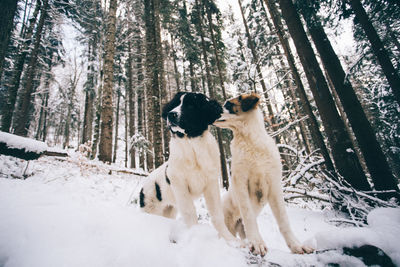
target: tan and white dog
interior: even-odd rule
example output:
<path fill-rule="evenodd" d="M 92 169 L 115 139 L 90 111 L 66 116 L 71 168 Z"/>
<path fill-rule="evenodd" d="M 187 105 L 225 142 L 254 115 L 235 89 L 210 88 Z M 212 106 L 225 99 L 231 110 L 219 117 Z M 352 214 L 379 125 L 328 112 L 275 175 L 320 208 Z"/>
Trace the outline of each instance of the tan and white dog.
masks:
<path fill-rule="evenodd" d="M 219 153 L 217 142 L 210 132 L 208 127 L 222 114 L 222 107 L 217 101 L 208 99 L 205 95 L 199 93 L 179 92 L 163 109 L 163 118 L 167 120 L 168 127 L 172 134 L 170 142 L 170 154 L 168 162 L 164 164 L 152 172 L 140 192 L 140 208 L 146 212 L 171 218 L 175 218 L 178 210 L 187 225 L 191 226 L 197 223 L 197 216 L 193 200 L 203 195 L 213 224 L 220 236 L 229 241 L 239 241 L 229 231 L 224 222 L 218 179 L 221 175 Z"/>
<path fill-rule="evenodd" d="M 272 137 L 267 134 L 264 124 L 264 120 L 261 111 L 258 107 L 260 97 L 256 94 L 244 94 L 226 101 L 224 105 L 224 112 L 214 124 L 219 127 L 232 129 L 233 133 L 233 139 L 231 143 L 232 161 L 231 171 L 232 175 L 231 186 L 223 200 L 225 222 L 230 232 L 234 235 L 238 234 L 243 239 L 247 238 L 252 252 L 255 254 L 266 255 L 267 248 L 260 234 L 257 223 L 257 217 L 268 202 L 279 226 L 280 231 L 292 253 L 311 253 L 314 249 L 302 245 L 295 237 L 290 227 L 284 203 L 281 181 L 282 177 L 282 168 L 279 151 Z"/>

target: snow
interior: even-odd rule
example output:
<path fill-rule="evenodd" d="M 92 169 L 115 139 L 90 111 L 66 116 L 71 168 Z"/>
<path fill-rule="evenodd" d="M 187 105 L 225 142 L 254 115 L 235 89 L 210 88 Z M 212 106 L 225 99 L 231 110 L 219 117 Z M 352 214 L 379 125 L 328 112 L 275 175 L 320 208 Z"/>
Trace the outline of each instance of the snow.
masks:
<path fill-rule="evenodd" d="M 269 249 L 267 256 L 263 259 L 249 255 L 246 249 L 229 246 L 224 240 L 219 238 L 211 223 L 203 200 L 195 202 L 201 223 L 188 229 L 180 218 L 173 220 L 143 213 L 130 201 L 132 197 L 136 198 L 143 182 L 146 178 L 113 171 L 110 176 L 110 167 L 99 162 L 92 164 L 77 154 L 69 153 L 73 156 L 64 160 L 48 157 L 43 157 L 30 163 L 27 173 L 29 177 L 25 180 L 11 179 L 11 174 L 20 173 L 25 166 L 17 159 L 6 156 L 0 156 L 0 224 L 0 267 L 14 267 L 93 266 L 98 267 L 123 266 L 241 266 L 278 264 L 282 266 L 324 266 L 330 263 L 338 263 L 342 266 L 365 266 L 359 259 L 344 255 L 337 249 L 309 255 L 295 255 L 290 253 L 269 208 L 265 208 L 258 219 L 261 234 Z M 395 264 L 400 265 L 400 250 L 396 239 L 400 234 L 400 209 L 375 209 L 368 215 L 368 226 L 363 228 L 349 227 L 338 227 L 328 222 L 339 216 L 330 210 L 306 210 L 296 207 L 289 207 L 288 212 L 292 227 L 299 240 L 314 246 L 319 250 L 338 248 L 345 246 L 371 244 L 380 247 L 391 257 Z"/>
<path fill-rule="evenodd" d="M 35 152 L 39 154 L 47 150 L 47 145 L 43 142 L 38 141 L 31 139 L 0 131 L 0 142 L 6 143 L 9 148 L 21 149 L 25 149 L 26 152 Z"/>

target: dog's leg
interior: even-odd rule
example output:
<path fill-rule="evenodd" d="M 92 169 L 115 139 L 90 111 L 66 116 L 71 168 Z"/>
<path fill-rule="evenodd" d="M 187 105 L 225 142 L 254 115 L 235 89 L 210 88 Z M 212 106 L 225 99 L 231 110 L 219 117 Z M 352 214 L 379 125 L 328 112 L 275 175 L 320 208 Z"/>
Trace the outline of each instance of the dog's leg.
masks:
<path fill-rule="evenodd" d="M 289 221 L 286 210 L 282 190 L 280 184 L 270 188 L 269 197 L 269 201 L 271 209 L 275 217 L 279 227 L 280 231 L 284 238 L 288 246 L 293 253 L 301 254 L 306 253 L 312 253 L 314 250 L 310 247 L 301 245 L 301 244 L 294 235 L 290 227 Z"/>
<path fill-rule="evenodd" d="M 221 236 L 227 241 L 235 241 L 237 240 L 229 231 L 227 227 L 224 222 L 224 216 L 222 207 L 221 200 L 218 188 L 218 180 L 213 180 L 215 181 L 211 181 L 204 192 L 204 197 L 206 202 L 207 208 L 210 213 L 212 222 L 215 228 Z"/>
<path fill-rule="evenodd" d="M 248 189 L 248 179 L 245 177 L 236 177 L 236 179 L 234 174 L 232 181 L 233 192 L 236 198 L 240 211 L 242 222 L 244 225 L 245 234 L 249 240 L 250 246 L 251 251 L 255 254 L 259 254 L 263 256 L 267 253 L 267 248 L 259 232 L 257 221 L 257 215 L 254 211 L 252 207 Z"/>
<path fill-rule="evenodd" d="M 192 198 L 192 197 L 189 192 L 188 188 L 183 185 L 174 185 L 174 193 L 177 207 L 183 218 L 186 225 L 189 227 L 198 223 L 196 211 Z"/>

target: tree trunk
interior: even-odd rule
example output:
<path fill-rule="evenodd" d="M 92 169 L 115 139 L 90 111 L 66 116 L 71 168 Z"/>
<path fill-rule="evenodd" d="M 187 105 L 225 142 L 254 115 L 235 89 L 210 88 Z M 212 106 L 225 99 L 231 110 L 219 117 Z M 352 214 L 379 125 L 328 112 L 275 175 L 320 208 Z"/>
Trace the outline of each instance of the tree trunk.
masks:
<path fill-rule="evenodd" d="M 81 144 L 85 144 L 92 139 L 92 132 L 94 100 L 95 96 L 94 87 L 95 89 L 94 76 L 94 66 L 95 56 L 94 58 L 95 52 L 95 43 L 89 42 L 88 68 L 87 79 L 85 86 L 85 97 L 84 116 L 82 136 L 81 140 Z"/>
<path fill-rule="evenodd" d="M 153 94 L 154 114 L 153 112 L 154 120 L 154 140 L 153 138 L 154 146 L 154 151 L 155 159 L 154 157 L 155 169 L 164 163 L 163 150 L 163 136 L 162 129 L 161 106 L 161 98 L 164 93 L 165 87 L 164 72 L 163 55 L 163 51 L 161 39 L 160 7 L 160 0 L 153 0 L 154 13 L 155 39 L 155 46 L 156 56 L 155 61 L 156 67 L 154 71 L 153 82 Z"/>
<path fill-rule="evenodd" d="M 174 77 L 176 85 L 176 88 L 179 93 L 180 90 L 180 74 L 177 67 L 177 60 L 176 62 L 177 57 L 174 45 L 174 41 L 172 35 L 171 36 L 171 44 L 172 54 L 174 70 Z"/>
<path fill-rule="evenodd" d="M 120 102 L 121 93 L 120 91 L 120 87 L 121 75 L 119 78 L 119 83 L 117 93 L 117 100 L 116 109 L 116 113 L 115 118 L 116 116 L 115 123 L 115 133 L 114 140 L 113 157 L 112 162 L 115 163 L 116 161 L 118 145 L 118 136 L 119 120 Z"/>
<path fill-rule="evenodd" d="M 268 8 L 270 14 L 277 34 L 285 54 L 288 63 L 291 70 L 291 74 L 296 85 L 298 94 L 303 108 L 305 113 L 308 117 L 309 129 L 313 140 L 319 150 L 324 158 L 326 167 L 329 171 L 334 172 L 334 167 L 329 152 L 327 148 L 323 137 L 319 129 L 319 125 L 317 120 L 313 112 L 302 82 L 298 71 L 296 66 L 294 57 L 291 50 L 288 40 L 284 32 L 282 22 L 278 11 L 273 0 L 264 0 Z M 290 93 L 295 97 L 295 93 L 294 91 Z"/>
<path fill-rule="evenodd" d="M 133 58 L 133 53 L 130 40 L 129 42 L 128 40 L 128 53 L 129 53 L 127 61 L 127 65 L 128 69 L 127 72 L 128 85 L 127 92 L 128 92 L 127 96 L 127 100 L 129 104 L 129 116 L 128 114 L 129 120 L 129 139 L 132 141 L 135 134 L 135 100 L 133 76 L 133 68 L 132 64 Z M 136 158 L 135 154 L 135 150 L 131 143 L 130 151 L 129 149 L 130 159 L 130 168 L 136 168 L 135 159 Z"/>
<path fill-rule="evenodd" d="M 330 144 L 334 161 L 339 173 L 355 188 L 363 190 L 369 190 L 370 186 L 359 162 L 356 156 L 348 134 L 345 129 L 344 124 L 339 115 L 325 79 L 303 27 L 299 16 L 291 0 L 279 0 L 282 11 L 282 14 L 285 20 L 295 45 L 316 103 Z"/>
<path fill-rule="evenodd" d="M 34 46 L 30 55 L 30 59 L 26 73 L 26 80 L 23 92 L 22 93 L 21 107 L 17 114 L 18 114 L 16 121 L 14 133 L 21 136 L 26 136 L 28 132 L 26 125 L 29 118 L 28 114 L 34 85 L 34 80 L 36 69 L 38 64 L 37 63 L 40 46 L 45 20 L 46 19 L 49 6 L 48 0 L 44 0 L 38 25 L 36 29 Z"/>
<path fill-rule="evenodd" d="M 109 12 L 108 14 L 107 25 L 106 40 L 105 44 L 104 67 L 104 84 L 102 98 L 101 123 L 100 132 L 99 154 L 98 159 L 104 162 L 111 162 L 112 156 L 113 114 L 112 110 L 113 108 L 113 103 L 112 99 L 113 91 L 113 73 L 115 46 L 116 18 L 117 0 L 110 0 Z"/>
<path fill-rule="evenodd" d="M 0 26 L 1 24 L 0 33 L 0 78 L 1 80 L 3 70 L 4 62 L 5 57 L 7 52 L 10 38 L 12 33 L 14 18 L 17 10 L 17 6 L 18 0 L 4 0 L 1 5 L 0 12 Z"/>
<path fill-rule="evenodd" d="M 137 106 L 138 114 L 137 112 L 138 119 L 137 117 L 138 125 L 138 133 L 143 137 L 147 136 L 145 132 L 144 113 L 145 92 L 144 85 L 144 79 L 142 61 L 142 46 L 143 44 L 140 35 L 138 39 L 137 37 L 136 46 L 137 50 L 136 55 L 136 60 L 137 82 Z M 146 152 L 142 148 L 139 152 L 139 167 L 145 170 L 145 164 Z"/>
<path fill-rule="evenodd" d="M 96 110 L 94 127 L 94 131 L 92 147 L 91 159 L 94 159 L 97 155 L 98 146 L 100 135 L 101 112 L 102 106 L 102 101 L 103 81 L 103 72 L 101 68 L 100 69 L 100 83 L 98 89 L 96 103 Z"/>
<path fill-rule="evenodd" d="M 71 114 L 72 111 L 71 108 L 72 103 L 68 103 L 67 108 L 67 116 L 65 121 L 64 136 L 63 148 L 66 149 L 68 149 L 69 145 L 70 136 L 70 132 Z"/>
<path fill-rule="evenodd" d="M 353 88 L 350 82 L 347 78 L 339 59 L 336 54 L 319 20 L 313 11 L 310 10 L 302 12 L 311 36 L 335 90 L 338 96 L 352 128 L 372 179 L 376 190 L 398 190 L 396 179 L 392 174 L 389 165 L 383 152 L 377 140 L 372 127 L 368 120 Z"/>
<path fill-rule="evenodd" d="M 49 90 L 50 80 L 52 76 L 51 72 L 52 68 L 53 55 L 52 54 L 49 60 L 48 67 L 48 69 L 46 75 L 46 79 L 45 83 L 44 88 L 45 91 L 43 95 L 41 94 L 42 98 L 40 110 L 39 120 L 36 134 L 35 139 L 40 140 L 43 138 L 43 130 L 45 122 L 47 118 L 48 101 L 49 95 Z"/>
<path fill-rule="evenodd" d="M 150 140 L 153 146 L 154 156 L 154 163 L 149 165 L 148 168 L 150 170 L 159 166 L 163 163 L 162 135 L 160 98 L 163 85 L 162 78 L 162 47 L 160 35 L 159 4 L 160 4 L 158 0 L 145 0 L 145 12 L 146 36 L 146 44 L 147 48 L 146 53 L 147 57 L 147 70 L 148 76 L 147 81 L 148 99 L 147 97 L 148 105 L 151 109 L 147 116 L 148 120 L 148 128 Z"/>
<path fill-rule="evenodd" d="M 23 43 L 22 48 L 16 60 L 12 78 L 10 84 L 7 85 L 7 100 L 2 111 L 2 120 L 1 131 L 9 132 L 11 124 L 16 101 L 17 97 L 18 90 L 20 86 L 21 77 L 23 70 L 28 51 L 32 40 L 33 31 L 35 26 L 37 17 L 41 7 L 41 2 L 42 1 L 38 0 L 35 9 L 25 36 L 24 37 L 25 41 Z"/>
<path fill-rule="evenodd" d="M 128 105 L 128 89 L 129 88 L 125 87 L 124 107 L 124 119 L 125 135 L 124 133 L 125 139 L 125 165 L 123 165 L 127 168 L 128 166 L 129 144 L 128 125 L 129 127 L 128 120 L 129 116 Z"/>
<path fill-rule="evenodd" d="M 203 0 L 203 4 L 205 5 L 207 15 L 208 23 L 208 27 L 210 34 L 214 50 L 214 53 L 217 67 L 220 84 L 224 100 L 228 99 L 227 98 L 225 90 L 224 82 L 225 80 L 223 76 L 224 76 L 221 69 L 221 61 L 218 52 L 218 48 L 215 37 L 214 33 L 211 10 L 207 4 L 208 3 L 206 2 L 210 0 Z"/>
<path fill-rule="evenodd" d="M 360 1 L 361 0 L 349 0 L 350 4 L 355 14 L 357 19 L 364 31 L 371 45 L 373 51 L 378 60 L 391 88 L 394 96 L 398 104 L 400 105 L 400 78 L 398 73 L 393 66 L 389 57 L 388 53 L 367 14 Z"/>
<path fill-rule="evenodd" d="M 250 33 L 244 13 L 242 5 L 241 0 L 238 0 L 238 1 L 244 26 L 245 26 L 246 38 L 247 36 L 249 46 L 253 57 L 253 61 L 255 64 L 257 73 L 259 77 L 261 86 L 264 94 L 268 112 L 269 114 L 268 121 L 271 126 L 272 130 L 275 131 L 277 130 L 276 120 L 274 114 L 268 92 L 262 73 L 260 63 L 257 52 L 254 46 L 254 43 L 251 37 Z"/>
<path fill-rule="evenodd" d="M 42 136 L 41 141 L 45 142 L 47 137 L 47 124 L 48 108 L 49 92 L 47 91 L 45 96 L 44 115 L 43 121 Z"/>
<path fill-rule="evenodd" d="M 201 16 L 200 7 L 198 4 L 198 0 L 196 0 L 196 4 L 198 8 L 198 13 L 200 25 L 198 26 L 198 30 L 200 34 L 201 38 L 201 43 L 206 72 L 206 77 L 209 94 L 210 97 L 215 99 L 215 93 L 212 86 L 210 70 L 208 60 L 205 42 L 204 38 L 203 25 Z M 217 128 L 217 140 L 219 148 L 220 154 L 221 171 L 222 177 L 222 183 L 224 188 L 228 191 L 229 185 L 229 180 L 224 150 L 222 140 L 222 133 L 220 128 Z M 217 59 L 217 53 L 216 48 L 215 37 L 213 43 L 215 50 L 216 61 Z M 221 72 L 220 75 L 221 88 L 224 88 L 222 77 Z M 225 91 L 223 91 L 224 100 L 226 98 Z M 212 27 L 211 26 L 210 32 L 213 37 Z M 212 22 L 209 17 L 209 23 L 213 23 Z M 217 64 L 219 66 L 219 60 Z"/>

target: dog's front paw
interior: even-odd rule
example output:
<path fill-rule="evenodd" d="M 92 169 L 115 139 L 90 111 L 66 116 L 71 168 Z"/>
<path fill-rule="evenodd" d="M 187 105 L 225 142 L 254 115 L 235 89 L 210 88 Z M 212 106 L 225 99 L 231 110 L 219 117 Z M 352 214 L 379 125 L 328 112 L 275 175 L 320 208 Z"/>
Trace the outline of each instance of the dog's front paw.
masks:
<path fill-rule="evenodd" d="M 309 254 L 314 252 L 314 248 L 313 248 L 309 246 L 298 244 L 291 244 L 293 245 L 289 245 L 289 247 L 292 252 L 292 253 L 299 254 L 305 254 L 303 253 Z"/>
<path fill-rule="evenodd" d="M 265 241 L 260 240 L 256 240 L 254 241 L 249 241 L 249 247 L 251 252 L 255 255 L 259 255 L 263 257 L 265 256 L 267 252 L 267 248 L 264 242 Z"/>

